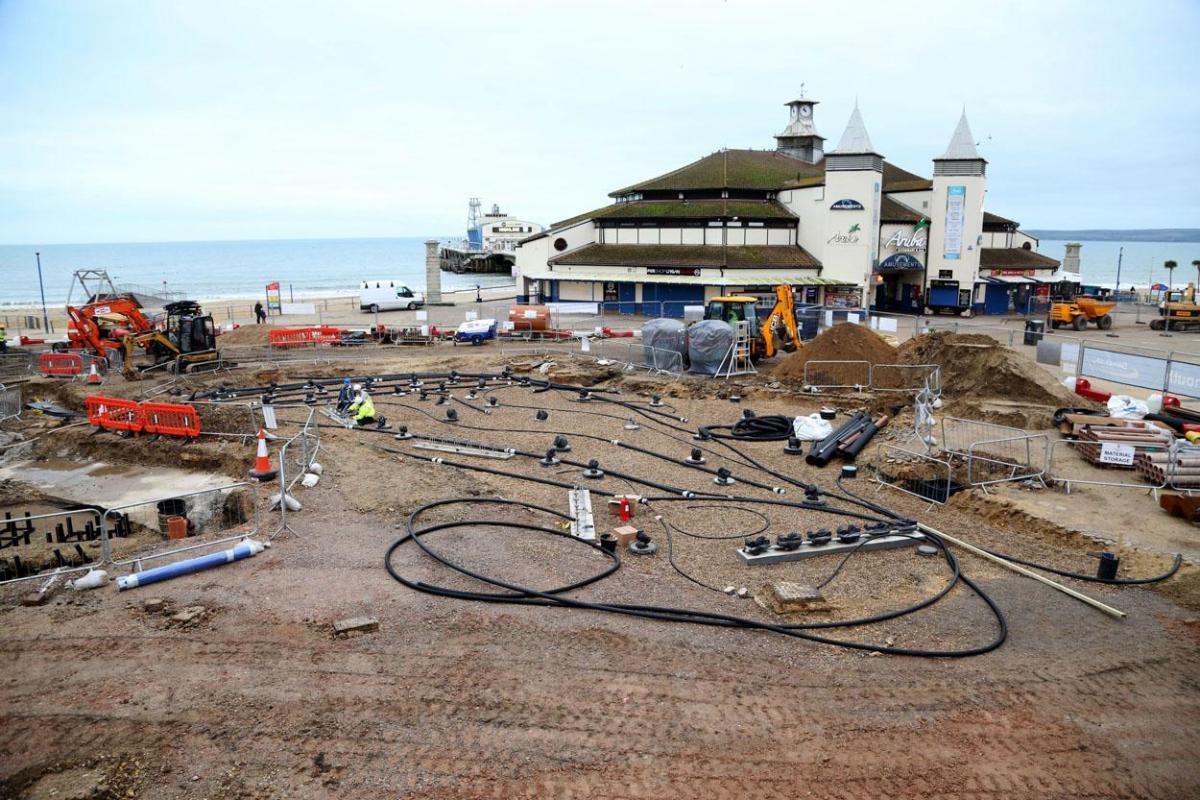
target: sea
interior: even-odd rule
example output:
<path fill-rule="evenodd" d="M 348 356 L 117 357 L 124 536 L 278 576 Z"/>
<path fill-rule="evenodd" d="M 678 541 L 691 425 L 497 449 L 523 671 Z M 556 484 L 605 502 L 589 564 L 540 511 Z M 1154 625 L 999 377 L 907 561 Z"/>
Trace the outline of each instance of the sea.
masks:
<path fill-rule="evenodd" d="M 116 283 L 183 293 L 190 298 L 209 300 L 263 296 L 266 284 L 279 281 L 283 299 L 356 294 L 359 281 L 395 280 L 421 292 L 424 288 L 425 239 L 446 241 L 451 237 L 400 237 L 386 238 L 28 245 L 0 245 L 0 306 L 22 306 L 40 303 L 36 255 L 40 252 L 47 304 L 64 304 L 75 269 L 105 268 Z M 1117 280 L 1118 253 L 1123 249 L 1119 278 L 1122 288 L 1168 282 L 1163 262 L 1174 259 L 1179 265 L 1170 282 L 1179 285 L 1198 278 L 1190 262 L 1200 259 L 1200 243 L 1082 241 L 1081 266 L 1085 283 L 1111 287 Z M 511 276 L 500 274 L 458 275 L 442 272 L 443 291 L 512 284 Z M 1038 250 L 1061 261 L 1066 241 L 1042 239 Z"/>
<path fill-rule="evenodd" d="M 267 283 L 279 281 L 283 299 L 357 294 L 359 281 L 392 280 L 421 292 L 425 285 L 425 240 L 432 238 L 445 243 L 452 237 L 402 237 L 392 238 L 227 241 L 29 245 L 0 245 L 0 307 L 40 304 L 36 252 L 40 254 L 46 301 L 51 305 L 64 305 L 75 269 L 104 268 L 116 284 L 184 293 L 188 298 L 207 300 L 262 297 Z M 443 291 L 513 284 L 513 278 L 506 274 L 467 274 L 441 273 Z"/>

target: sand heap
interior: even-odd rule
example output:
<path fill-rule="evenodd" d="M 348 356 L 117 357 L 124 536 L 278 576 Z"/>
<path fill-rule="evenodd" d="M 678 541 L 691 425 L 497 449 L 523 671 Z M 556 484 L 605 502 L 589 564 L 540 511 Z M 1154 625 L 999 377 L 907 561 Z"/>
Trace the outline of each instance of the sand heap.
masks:
<path fill-rule="evenodd" d="M 967 397 L 1008 400 L 1041 404 L 1074 405 L 1080 398 L 1057 381 L 1054 375 L 1038 366 L 1030 359 L 1005 347 L 987 335 L 936 332 L 910 339 L 898 351 L 900 363 L 913 364 L 937 364 L 941 370 L 943 393 L 948 398 Z"/>
<path fill-rule="evenodd" d="M 908 364 L 935 364 L 940 367 L 943 396 L 948 402 L 947 411 L 953 415 L 1027 428 L 1050 428 L 1054 409 L 1071 406 L 1089 406 L 1088 402 L 1059 383 L 1054 374 L 1040 367 L 1026 356 L 1012 351 L 987 335 L 934 332 L 908 340 L 898 350 L 898 362 Z"/>
<path fill-rule="evenodd" d="M 268 344 L 269 331 L 273 328 L 267 325 L 244 325 L 235 329 L 221 333 L 217 340 L 218 347 L 225 345 L 232 346 L 242 346 L 253 345 L 264 346 Z"/>
<path fill-rule="evenodd" d="M 827 330 L 796 352 L 783 359 L 770 373 L 775 378 L 800 380 L 804 379 L 805 365 L 810 361 L 868 361 L 871 365 L 897 363 L 897 350 L 871 329 L 852 323 L 840 323 Z M 828 368 L 823 368 L 823 373 L 828 372 Z"/>

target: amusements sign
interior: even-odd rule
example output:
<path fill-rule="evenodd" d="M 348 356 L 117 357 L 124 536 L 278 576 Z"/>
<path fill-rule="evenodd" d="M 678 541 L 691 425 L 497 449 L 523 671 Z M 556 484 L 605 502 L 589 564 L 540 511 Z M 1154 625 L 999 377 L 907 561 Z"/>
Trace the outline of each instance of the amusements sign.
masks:
<path fill-rule="evenodd" d="M 964 223 L 964 212 L 966 187 L 962 185 L 948 186 L 944 239 L 943 257 L 947 260 L 958 260 L 961 254 Z"/>
<path fill-rule="evenodd" d="M 266 285 L 266 292 L 268 311 L 279 313 L 281 312 L 281 304 L 280 283 L 276 281 Z"/>

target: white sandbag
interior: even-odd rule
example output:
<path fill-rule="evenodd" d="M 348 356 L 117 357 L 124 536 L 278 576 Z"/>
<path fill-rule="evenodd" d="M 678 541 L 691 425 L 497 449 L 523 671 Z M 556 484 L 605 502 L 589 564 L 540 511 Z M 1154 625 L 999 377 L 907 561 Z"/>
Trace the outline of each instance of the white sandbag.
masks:
<path fill-rule="evenodd" d="M 91 569 L 82 577 L 67 582 L 67 586 L 74 590 L 88 590 L 98 588 L 104 585 L 108 582 L 108 574 L 105 570 L 97 569 Z"/>
<path fill-rule="evenodd" d="M 1142 419 L 1150 411 L 1146 402 L 1127 395 L 1112 395 L 1107 402 L 1108 413 L 1110 417 L 1126 419 Z"/>
<path fill-rule="evenodd" d="M 320 480 L 320 476 L 311 472 L 305 474 L 301 480 L 301 484 L 306 488 L 311 488 L 317 485 L 318 481 Z"/>
<path fill-rule="evenodd" d="M 314 461 L 309 467 L 308 472 L 312 473 L 319 476 L 323 474 L 323 466 L 318 462 Z"/>
<path fill-rule="evenodd" d="M 1062 379 L 1061 383 L 1065 387 L 1070 391 L 1075 392 L 1076 382 L 1077 379 L 1073 376 L 1069 376 Z"/>
<path fill-rule="evenodd" d="M 301 511 L 303 507 L 300 502 L 290 495 L 284 495 L 284 500 L 288 511 L 297 512 Z M 279 506 L 280 502 L 280 494 L 276 493 L 269 498 L 270 507 L 273 509 Z"/>
<path fill-rule="evenodd" d="M 822 440 L 832 434 L 832 426 L 830 421 L 821 419 L 818 412 L 807 416 L 795 418 L 793 424 L 794 436 L 801 441 L 817 441 Z"/>

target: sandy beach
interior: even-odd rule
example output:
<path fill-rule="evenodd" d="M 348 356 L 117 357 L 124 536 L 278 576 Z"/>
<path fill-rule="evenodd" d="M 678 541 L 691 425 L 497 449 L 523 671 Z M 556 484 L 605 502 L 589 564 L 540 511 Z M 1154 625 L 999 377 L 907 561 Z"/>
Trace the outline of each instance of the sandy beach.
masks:
<path fill-rule="evenodd" d="M 400 310 L 373 314 L 360 310 L 358 294 L 310 296 L 296 295 L 294 305 L 311 305 L 311 313 L 271 314 L 267 325 L 280 326 L 327 324 L 350 328 L 365 328 L 375 324 L 429 323 L 442 326 L 455 325 L 463 321 L 468 311 L 473 311 L 481 317 L 500 315 L 504 318 L 516 292 L 515 285 L 481 289 L 482 304 L 477 302 L 475 289 L 442 292 L 444 306 L 431 307 L 415 312 Z M 265 297 L 253 297 L 209 299 L 196 298 L 221 329 L 254 324 L 254 306 L 256 302 L 265 302 Z M 7 308 L 0 315 L 0 321 L 5 322 L 10 342 L 16 343 L 21 335 L 43 339 L 42 309 L 39 305 Z M 64 338 L 68 322 L 64 301 L 47 299 L 46 312 L 50 326 L 49 339 Z M 285 296 L 285 306 L 294 304 Z M 420 319 L 423 310 L 426 319 Z"/>

